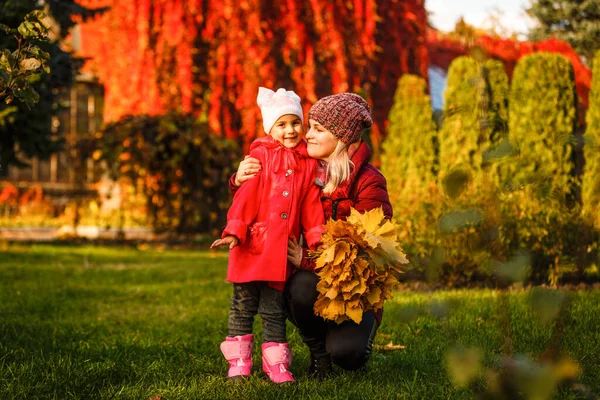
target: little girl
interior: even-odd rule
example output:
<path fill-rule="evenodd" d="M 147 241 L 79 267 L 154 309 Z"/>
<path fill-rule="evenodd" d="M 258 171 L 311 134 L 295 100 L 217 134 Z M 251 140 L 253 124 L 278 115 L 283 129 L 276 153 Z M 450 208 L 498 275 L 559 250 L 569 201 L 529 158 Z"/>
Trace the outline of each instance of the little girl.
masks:
<path fill-rule="evenodd" d="M 230 366 L 228 376 L 234 380 L 249 376 L 251 372 L 253 339 L 252 328 L 254 317 L 257 313 L 261 315 L 263 323 L 262 367 L 274 383 L 295 382 L 288 368 L 292 359 L 286 338 L 286 317 L 283 296 L 284 285 L 291 272 L 291 267 L 287 260 L 288 238 L 299 238 L 302 233 L 309 247 L 314 248 L 321 241 L 324 219 L 323 209 L 320 204 L 320 189 L 315 183 L 316 160 L 308 157 L 304 135 L 303 114 L 299 98 L 294 92 L 280 89 L 276 92 L 262 87 L 258 91 L 257 103 L 261 110 L 264 130 L 268 135 L 252 142 L 249 155 L 260 160 L 263 169 L 256 177 L 243 185 L 236 191 L 227 216 L 228 221 L 221 238 L 214 242 L 210 248 L 228 244 L 231 250 L 228 266 L 227 281 L 234 283 L 228 325 L 229 335 L 221 345 L 221 349 Z"/>

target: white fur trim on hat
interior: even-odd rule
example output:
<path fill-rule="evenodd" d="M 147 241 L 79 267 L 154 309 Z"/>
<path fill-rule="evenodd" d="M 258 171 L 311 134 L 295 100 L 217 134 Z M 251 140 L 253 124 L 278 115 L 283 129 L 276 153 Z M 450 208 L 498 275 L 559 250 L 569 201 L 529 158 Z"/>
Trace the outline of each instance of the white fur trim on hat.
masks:
<path fill-rule="evenodd" d="M 284 115 L 290 114 L 298 116 L 303 124 L 303 112 L 300 101 L 300 97 L 293 91 L 288 91 L 282 88 L 279 89 L 275 92 L 269 88 L 259 87 L 257 99 L 257 103 L 261 110 L 263 122 L 264 131 L 268 134 L 278 119 Z"/>

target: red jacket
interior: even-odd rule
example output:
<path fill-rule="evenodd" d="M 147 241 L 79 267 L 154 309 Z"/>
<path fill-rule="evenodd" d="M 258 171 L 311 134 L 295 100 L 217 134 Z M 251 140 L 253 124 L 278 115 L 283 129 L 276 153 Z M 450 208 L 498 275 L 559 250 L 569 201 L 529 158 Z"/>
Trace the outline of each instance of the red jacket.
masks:
<path fill-rule="evenodd" d="M 222 236 L 233 235 L 240 239 L 240 244 L 231 250 L 228 265 L 227 281 L 241 283 L 253 281 L 285 282 L 291 271 L 287 259 L 287 245 L 289 237 L 299 238 L 302 232 L 308 245 L 312 248 L 321 241 L 324 219 L 323 209 L 319 205 L 320 188 L 315 184 L 315 173 L 317 161 L 308 157 L 305 140 L 293 149 L 288 149 L 268 135 L 253 142 L 249 154 L 261 162 L 262 170 L 256 177 L 246 182 L 235 192 L 232 205 L 227 214 L 228 222 Z M 283 289 L 283 284 L 273 286 Z"/>
<path fill-rule="evenodd" d="M 357 147 L 352 145 L 349 149 L 349 156 L 354 165 L 350 178 L 341 185 L 332 193 L 328 195 L 322 195 L 321 200 L 325 214 L 326 219 L 332 218 L 345 220 L 350 214 L 351 206 L 361 213 L 378 207 L 382 207 L 385 217 L 391 219 L 393 214 L 392 208 L 387 190 L 387 186 L 385 178 L 374 166 L 369 163 L 372 153 L 370 148 L 364 141 Z M 325 166 L 318 167 L 318 173 L 325 175 Z"/>

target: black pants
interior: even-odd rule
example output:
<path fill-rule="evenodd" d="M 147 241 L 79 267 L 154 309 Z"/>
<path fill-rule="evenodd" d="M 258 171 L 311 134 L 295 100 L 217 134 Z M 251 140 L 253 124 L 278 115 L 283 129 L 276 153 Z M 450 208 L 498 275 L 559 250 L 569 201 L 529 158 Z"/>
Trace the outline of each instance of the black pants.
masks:
<path fill-rule="evenodd" d="M 267 282 L 261 281 L 256 281 L 245 283 L 237 283 L 233 284 L 233 294 L 231 302 L 228 325 L 230 337 L 240 336 L 252 333 L 253 323 L 256 314 L 260 314 L 262 318 L 263 334 L 264 342 L 274 342 L 283 343 L 287 342 L 286 337 L 286 315 L 282 292 L 269 286 Z"/>
<path fill-rule="evenodd" d="M 312 272 L 304 270 L 297 270 L 287 281 L 284 293 L 288 318 L 297 327 L 304 342 L 309 348 L 314 357 L 320 357 L 329 354 L 333 362 L 341 368 L 349 370 L 356 370 L 363 366 L 368 360 L 370 356 L 373 342 L 378 326 L 373 312 L 368 311 L 363 314 L 363 318 L 360 325 L 348 320 L 338 325 L 332 321 L 327 321 L 314 314 L 313 307 L 318 295 L 316 287 L 319 280 L 318 276 Z"/>

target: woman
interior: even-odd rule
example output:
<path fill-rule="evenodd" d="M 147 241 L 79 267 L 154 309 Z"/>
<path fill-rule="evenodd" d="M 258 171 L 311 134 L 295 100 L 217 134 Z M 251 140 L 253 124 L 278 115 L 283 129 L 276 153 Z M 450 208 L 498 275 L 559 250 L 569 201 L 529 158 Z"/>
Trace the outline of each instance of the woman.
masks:
<path fill-rule="evenodd" d="M 393 216 L 384 176 L 370 164 L 371 150 L 367 144 L 361 141 L 361 135 L 372 127 L 371 110 L 366 101 L 356 94 L 343 93 L 326 97 L 316 102 L 308 112 L 309 130 L 306 135 L 308 156 L 321 160 L 316 181 L 322 188 L 321 201 L 326 218 L 343 219 L 349 217 L 351 206 L 361 212 L 381 207 L 387 219 Z M 301 248 L 295 240 L 291 239 L 288 245 L 288 260 L 297 268 L 287 282 L 284 293 L 288 317 L 297 327 L 305 344 L 309 347 L 311 355 L 309 372 L 321 379 L 330 374 L 332 362 L 344 369 L 355 370 L 364 366 L 369 359 L 376 330 L 381 322 L 382 313 L 365 312 L 360 325 L 348 320 L 339 325 L 315 315 L 313 307 L 318 295 L 316 288 L 319 278 L 312 270 L 313 266 L 306 256 L 306 251 Z M 257 160 L 246 158 L 240 165 L 238 172 L 229 182 L 232 187 L 238 186 L 261 170 Z"/>

